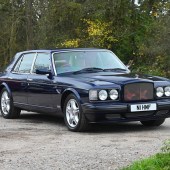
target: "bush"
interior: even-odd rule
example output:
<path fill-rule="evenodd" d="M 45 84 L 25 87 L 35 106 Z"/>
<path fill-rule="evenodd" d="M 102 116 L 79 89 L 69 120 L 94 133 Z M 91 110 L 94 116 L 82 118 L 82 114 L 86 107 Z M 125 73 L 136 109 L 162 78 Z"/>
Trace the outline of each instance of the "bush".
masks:
<path fill-rule="evenodd" d="M 166 140 L 164 143 L 164 145 L 161 149 L 163 153 L 159 153 L 149 158 L 139 161 L 134 162 L 133 164 L 127 167 L 122 169 L 123 170 L 170 170 L 170 140 Z"/>
<path fill-rule="evenodd" d="M 156 155 L 144 160 L 135 162 L 130 166 L 126 168 L 121 169 L 124 170 L 170 170 L 170 153 L 158 153 L 160 154 L 156 154 Z"/>

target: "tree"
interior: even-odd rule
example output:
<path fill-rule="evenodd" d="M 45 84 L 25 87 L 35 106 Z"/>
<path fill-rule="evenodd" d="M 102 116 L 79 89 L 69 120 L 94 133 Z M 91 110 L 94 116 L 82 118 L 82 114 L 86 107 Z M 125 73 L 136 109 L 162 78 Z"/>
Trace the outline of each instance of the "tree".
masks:
<path fill-rule="evenodd" d="M 111 49 L 113 51 L 127 64 L 129 60 L 133 60 L 135 64 L 132 69 L 140 72 L 142 71 L 159 75 L 163 75 L 170 76 L 169 70 L 170 60 L 169 42 L 170 38 L 169 32 L 170 24 L 170 4 L 169 0 L 139 0 L 137 5 L 134 0 L 62 0 L 9 0 L 4 1 L 0 0 L 0 21 L 1 25 L 0 34 L 0 68 L 6 65 L 16 52 L 31 49 L 65 47 L 95 47 Z"/>

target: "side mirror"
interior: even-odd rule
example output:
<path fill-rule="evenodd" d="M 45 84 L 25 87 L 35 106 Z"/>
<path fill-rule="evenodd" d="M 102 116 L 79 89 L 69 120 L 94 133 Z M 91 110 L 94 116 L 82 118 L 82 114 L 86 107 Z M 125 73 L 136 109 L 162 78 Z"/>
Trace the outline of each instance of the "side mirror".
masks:
<path fill-rule="evenodd" d="M 50 75 L 51 74 L 51 70 L 43 69 L 36 69 L 36 74 L 45 75 Z"/>
<path fill-rule="evenodd" d="M 53 79 L 53 75 L 51 71 L 52 70 L 44 69 L 36 69 L 36 74 L 43 75 L 48 75 L 46 76 L 50 79 Z"/>

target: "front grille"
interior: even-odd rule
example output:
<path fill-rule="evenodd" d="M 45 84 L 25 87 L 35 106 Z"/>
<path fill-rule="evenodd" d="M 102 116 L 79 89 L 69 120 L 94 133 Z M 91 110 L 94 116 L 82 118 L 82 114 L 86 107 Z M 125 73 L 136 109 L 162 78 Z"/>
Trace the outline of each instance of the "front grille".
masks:
<path fill-rule="evenodd" d="M 127 101 L 139 101 L 152 100 L 154 97 L 154 88 L 152 83 L 135 83 L 131 84 L 128 84 L 124 86 L 124 100 Z"/>

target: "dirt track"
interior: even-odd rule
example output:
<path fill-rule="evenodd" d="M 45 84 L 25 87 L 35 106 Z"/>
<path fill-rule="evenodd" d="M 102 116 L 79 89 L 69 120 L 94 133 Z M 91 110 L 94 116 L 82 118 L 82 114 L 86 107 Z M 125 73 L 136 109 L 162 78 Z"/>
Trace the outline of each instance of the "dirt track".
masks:
<path fill-rule="evenodd" d="M 123 166 L 125 166 L 133 161 L 153 154 L 159 151 L 164 140 L 170 138 L 170 119 L 167 119 L 164 125 L 155 129 L 156 128 L 148 128 L 144 127 L 139 123 L 127 123 L 108 125 L 94 125 L 89 133 L 77 133 L 69 132 L 65 126 L 62 118 L 58 118 L 53 116 L 41 115 L 34 113 L 24 113 L 19 120 L 6 120 L 0 117 L 0 170 L 25 170 L 29 169 L 34 170 L 52 170 L 61 169 L 65 170 L 70 169 L 111 169 L 118 169 Z"/>

